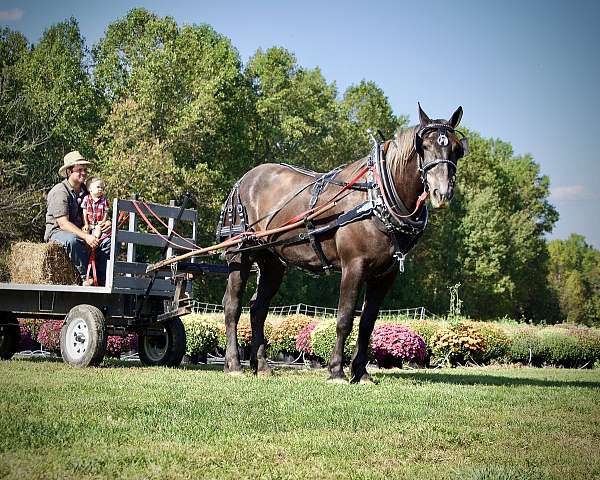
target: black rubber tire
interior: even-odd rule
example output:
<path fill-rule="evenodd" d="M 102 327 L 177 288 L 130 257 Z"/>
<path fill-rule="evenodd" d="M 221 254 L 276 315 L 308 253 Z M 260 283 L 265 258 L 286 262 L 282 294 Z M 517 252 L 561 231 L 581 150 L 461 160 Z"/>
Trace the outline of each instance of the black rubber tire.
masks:
<path fill-rule="evenodd" d="M 163 333 L 161 336 L 152 335 L 143 333 L 139 335 L 138 346 L 138 350 L 140 361 L 147 366 L 162 366 L 175 367 L 180 365 L 186 350 L 186 338 L 185 329 L 183 323 L 179 317 L 175 317 L 162 323 Z"/>
<path fill-rule="evenodd" d="M 17 352 L 20 342 L 20 329 L 15 315 L 11 312 L 0 312 L 0 359 L 5 360 L 9 360 Z"/>
<path fill-rule="evenodd" d="M 60 342 L 61 354 L 64 362 L 74 367 L 98 366 L 105 356 L 107 339 L 104 314 L 97 308 L 90 305 L 83 304 L 74 307 L 70 310 L 61 329 Z"/>

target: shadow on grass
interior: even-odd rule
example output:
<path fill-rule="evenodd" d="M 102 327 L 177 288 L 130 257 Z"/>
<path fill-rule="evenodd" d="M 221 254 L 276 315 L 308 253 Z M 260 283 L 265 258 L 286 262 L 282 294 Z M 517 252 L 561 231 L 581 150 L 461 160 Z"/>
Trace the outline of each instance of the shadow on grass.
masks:
<path fill-rule="evenodd" d="M 138 360 L 124 360 L 113 358 L 105 358 L 97 368 L 119 368 L 123 369 L 140 368 L 155 368 L 144 365 Z M 12 361 L 39 363 L 64 363 L 62 358 L 59 356 L 16 356 Z M 215 363 L 216 364 L 182 364 L 176 367 L 171 367 L 176 369 L 185 370 L 216 371 L 223 371 L 223 365 Z M 163 367 L 155 367 L 159 369 Z"/>
<path fill-rule="evenodd" d="M 143 364 L 138 360 L 123 360 L 112 358 L 105 358 L 99 368 L 125 368 L 129 369 L 136 368 L 164 368 L 162 367 L 157 367 L 147 366 Z M 176 367 L 168 367 L 179 370 L 202 371 L 223 371 L 223 364 L 201 364 L 182 364 Z"/>
<path fill-rule="evenodd" d="M 428 373 L 396 372 L 379 372 L 375 374 L 375 378 L 394 378 L 415 381 L 421 383 L 442 383 L 462 385 L 480 385 L 503 386 L 529 386 L 552 387 L 579 387 L 596 389 L 600 389 L 600 382 L 548 380 L 544 379 L 508 377 L 479 374 L 476 375 L 468 374 L 463 375 L 429 371 Z"/>

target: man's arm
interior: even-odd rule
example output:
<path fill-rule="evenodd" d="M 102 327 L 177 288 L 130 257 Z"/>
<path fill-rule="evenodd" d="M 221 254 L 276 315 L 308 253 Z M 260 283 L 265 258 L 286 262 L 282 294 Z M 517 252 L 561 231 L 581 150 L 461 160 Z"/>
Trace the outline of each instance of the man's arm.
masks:
<path fill-rule="evenodd" d="M 74 234 L 83 239 L 90 247 L 95 248 L 99 245 L 98 239 L 94 236 L 85 232 L 79 228 L 74 224 L 68 220 L 68 216 L 62 216 L 55 219 L 57 224 L 60 229 Z"/>

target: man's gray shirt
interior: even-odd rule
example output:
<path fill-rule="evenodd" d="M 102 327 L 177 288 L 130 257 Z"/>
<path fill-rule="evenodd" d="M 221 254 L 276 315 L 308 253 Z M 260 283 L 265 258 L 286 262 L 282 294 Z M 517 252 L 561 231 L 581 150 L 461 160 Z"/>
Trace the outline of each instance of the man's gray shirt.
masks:
<path fill-rule="evenodd" d="M 44 240 L 48 241 L 54 232 L 60 230 L 56 221 L 56 219 L 63 216 L 67 216 L 69 221 L 79 228 L 82 228 L 83 222 L 81 203 L 84 197 L 88 192 L 84 185 L 81 186 L 79 193 L 77 194 L 66 178 L 60 183 L 54 186 L 48 194 L 47 199 L 46 229 L 45 231 Z"/>

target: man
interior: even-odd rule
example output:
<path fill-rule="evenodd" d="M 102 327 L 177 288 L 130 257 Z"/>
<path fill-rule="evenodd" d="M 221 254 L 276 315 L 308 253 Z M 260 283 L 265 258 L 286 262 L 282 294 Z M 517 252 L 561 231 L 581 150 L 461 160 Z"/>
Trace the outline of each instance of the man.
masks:
<path fill-rule="evenodd" d="M 77 151 L 73 151 L 64 156 L 63 165 L 58 171 L 59 175 L 65 179 L 53 187 L 48 194 L 47 199 L 46 227 L 44 241 L 54 241 L 62 244 L 81 276 L 83 284 L 91 285 L 91 281 L 86 283 L 86 276 L 90 253 L 91 249 L 96 249 L 95 259 L 99 286 L 105 283 L 106 264 L 110 254 L 110 238 L 99 239 L 92 234 L 82 230 L 83 222 L 81 203 L 87 192 L 85 185 L 87 174 L 87 166 L 91 164 Z M 111 223 L 108 219 L 102 226 L 102 231 L 106 233 L 111 230 Z"/>

